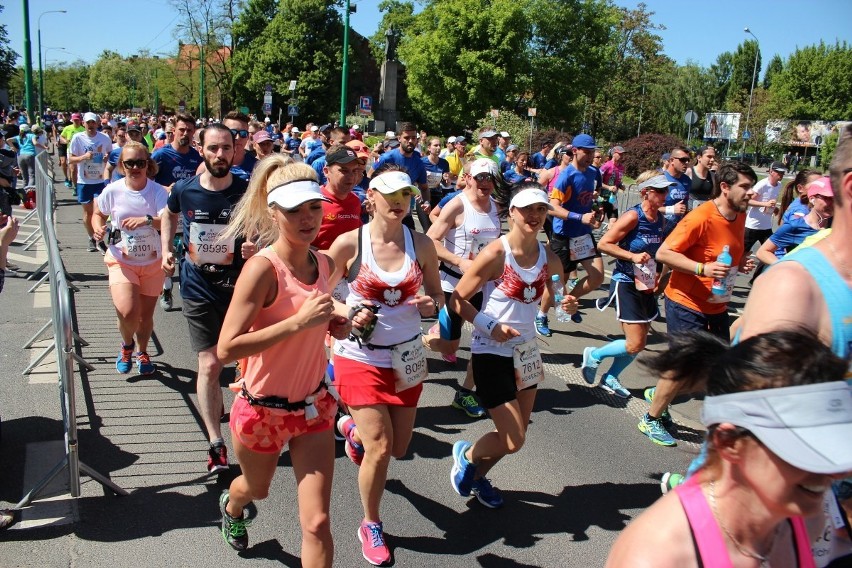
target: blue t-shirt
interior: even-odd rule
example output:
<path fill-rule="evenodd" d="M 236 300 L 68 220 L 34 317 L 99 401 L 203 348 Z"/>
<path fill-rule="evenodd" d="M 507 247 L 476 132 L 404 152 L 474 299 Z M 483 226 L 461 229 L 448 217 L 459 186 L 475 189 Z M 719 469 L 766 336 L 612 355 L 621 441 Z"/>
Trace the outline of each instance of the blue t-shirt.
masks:
<path fill-rule="evenodd" d="M 666 170 L 663 173 L 667 180 L 675 184 L 670 187 L 665 202 L 665 206 L 672 206 L 682 202 L 688 205 L 689 191 L 692 182 L 690 178 L 684 174 L 678 178 L 674 177 Z M 667 223 L 667 231 L 670 232 L 678 222 L 682 219 L 684 215 L 672 214 L 665 216 Z"/>
<path fill-rule="evenodd" d="M 430 188 L 433 189 L 438 190 L 438 186 L 441 183 L 443 174 L 450 171 L 449 163 L 443 158 L 439 158 L 437 164 L 433 164 L 428 157 L 423 157 L 421 160 L 427 173 L 427 182 Z"/>
<path fill-rule="evenodd" d="M 769 240 L 773 242 L 778 248 L 775 252 L 777 258 L 782 258 L 805 240 L 809 236 L 818 231 L 809 226 L 803 217 L 794 217 L 787 222 L 780 226 L 776 232 L 770 236 Z"/>
<path fill-rule="evenodd" d="M 530 156 L 529 162 L 531 167 L 534 169 L 542 169 L 545 165 L 547 161 L 546 156 L 542 155 L 541 152 L 536 152 Z"/>
<path fill-rule="evenodd" d="M 561 161 L 561 157 L 560 159 L 552 158 L 554 159 L 547 160 L 544 165 L 544 169 L 551 169 L 557 166 L 558 166 Z M 591 167 L 595 167 L 593 166 L 588 166 Z"/>
<path fill-rule="evenodd" d="M 398 148 L 388 152 L 383 153 L 375 165 L 374 170 L 379 168 L 387 163 L 392 163 L 402 166 L 406 168 L 409 176 L 414 184 L 427 184 L 427 174 L 421 158 L 419 154 L 415 152 L 409 157 L 404 157 Z"/>
<path fill-rule="evenodd" d="M 230 187 L 222 191 L 210 191 L 201 186 L 199 176 L 175 182 L 167 202 L 168 208 L 172 213 L 181 214 L 181 225 L 187 250 L 191 247 L 192 224 L 225 225 L 229 222 L 233 208 L 245 193 L 247 188 L 247 181 L 235 176 Z M 192 301 L 213 303 L 230 301 L 233 289 L 219 287 L 211 283 L 211 278 L 190 260 L 188 251 L 180 261 L 180 289 L 182 298 Z M 234 247 L 233 260 L 229 267 L 239 270 L 244 262 L 240 254 L 241 241 L 237 240 Z M 204 232 L 204 227 L 199 227 L 199 231 Z"/>
<path fill-rule="evenodd" d="M 522 173 L 518 173 L 516 169 L 512 168 L 503 173 L 503 177 L 505 182 L 509 184 L 515 184 L 520 183 L 527 179 L 534 179 L 533 173 L 528 170 L 523 170 Z"/>
<path fill-rule="evenodd" d="M 318 148 L 314 148 L 310 153 L 308 153 L 305 159 L 305 164 L 312 165 L 315 161 L 321 157 L 325 156 L 326 152 L 324 146 L 320 145 Z"/>
<path fill-rule="evenodd" d="M 455 197 L 461 193 L 462 193 L 462 190 L 456 190 L 449 193 L 442 198 L 438 204 L 439 207 L 442 208 L 450 201 Z"/>
<path fill-rule="evenodd" d="M 636 211 L 638 215 L 638 224 L 618 243 L 619 247 L 632 253 L 638 253 L 647 252 L 653 259 L 663 241 L 663 229 L 665 221 L 663 215 L 658 213 L 656 222 L 652 222 L 647 218 L 640 203 L 628 210 Z M 612 276 L 612 280 L 627 282 L 634 282 L 634 264 L 630 261 L 617 259 L 615 265 Z"/>
<path fill-rule="evenodd" d="M 121 153 L 122 149 L 121 147 L 116 147 L 108 154 L 107 161 L 113 168 L 111 176 L 110 181 L 115 181 L 124 177 L 118 170 L 117 166 L 119 157 Z"/>
<path fill-rule="evenodd" d="M 291 136 L 284 142 L 286 149 L 293 151 L 295 156 L 298 154 L 298 151 L 301 141 L 300 139 L 296 137 Z"/>
<path fill-rule="evenodd" d="M 504 159 L 504 160 L 500 162 L 499 167 L 501 174 L 514 167 L 514 163 L 513 162 L 509 162 Z"/>
<path fill-rule="evenodd" d="M 550 198 L 560 199 L 563 207 L 572 213 L 581 216 L 592 211 L 597 178 L 597 171 L 590 167 L 582 172 L 576 169 L 572 163 L 562 170 L 554 183 Z M 554 216 L 553 223 L 553 232 L 567 238 L 583 236 L 591 233 L 591 226 L 583 224 L 581 220 L 569 218 L 564 220 Z"/>
<path fill-rule="evenodd" d="M 497 158 L 498 162 L 498 163 L 503 161 L 507 158 L 505 152 L 502 148 L 498 147 L 494 150 L 493 155 Z"/>
<path fill-rule="evenodd" d="M 169 144 L 153 152 L 152 158 L 159 166 L 158 172 L 153 180 L 166 187 L 171 185 L 176 182 L 194 177 L 198 168 L 202 161 L 200 154 L 192 147 L 184 154 L 180 153 Z"/>
<path fill-rule="evenodd" d="M 245 181 L 249 181 L 252 172 L 257 162 L 256 156 L 246 153 L 245 157 L 240 165 L 234 165 L 230 168 L 230 172 L 235 176 L 239 177 Z"/>
<path fill-rule="evenodd" d="M 326 157 L 324 153 L 317 158 L 310 164 L 316 173 L 318 177 L 319 183 L 321 185 L 325 185 L 327 181 L 326 176 L 324 172 L 324 168 L 326 165 Z"/>
<path fill-rule="evenodd" d="M 810 212 L 808 205 L 802 203 L 800 198 L 798 197 L 793 201 L 792 201 L 782 216 L 782 223 L 789 223 L 792 219 L 806 216 Z"/>

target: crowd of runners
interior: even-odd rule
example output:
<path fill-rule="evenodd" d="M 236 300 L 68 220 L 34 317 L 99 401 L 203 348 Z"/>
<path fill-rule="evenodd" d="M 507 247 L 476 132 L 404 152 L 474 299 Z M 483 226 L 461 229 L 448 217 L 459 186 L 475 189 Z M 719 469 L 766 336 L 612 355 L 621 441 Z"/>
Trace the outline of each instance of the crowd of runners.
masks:
<path fill-rule="evenodd" d="M 147 353 L 157 304 L 172 310 L 175 272 L 197 366 L 198 405 L 209 439 L 207 470 L 214 473 L 230 467 L 219 420 L 226 414 L 219 377 L 225 365 L 236 362 L 240 371 L 230 416 L 231 442 L 242 472 L 220 496 L 223 539 L 237 551 L 249 547 L 248 528 L 271 485 L 281 451 L 288 446 L 297 483 L 303 566 L 331 566 L 334 546 L 329 516 L 336 436 L 356 466 L 364 517 L 356 532 L 364 558 L 375 566 L 393 561 L 382 525 L 381 503 L 390 460 L 407 455 L 430 351 L 455 364 L 465 322 L 472 325 L 468 371 L 450 404 L 473 419 L 490 418 L 494 429 L 475 440 L 457 440 L 447 461 L 453 491 L 496 510 L 504 499 L 486 476 L 502 458 L 523 448 L 538 386 L 545 376 L 536 336 L 551 337 L 551 310 L 564 326 L 583 326 L 578 300 L 605 284 L 603 254 L 615 259 L 607 297 L 595 302 L 602 312 L 612 307 L 625 337 L 583 351 L 581 374 L 586 381 L 620 398 L 633 396 L 618 379 L 644 348 L 663 301 L 670 350 L 643 361 L 659 379 L 642 393 L 649 406 L 637 429 L 656 445 L 676 446 L 678 429 L 668 407 L 679 393 L 704 393 L 705 447 L 688 471 L 665 474 L 662 498 L 620 536 L 608 561 L 611 566 L 814 566 L 811 535 L 834 531 L 832 556 L 852 553 L 849 525 L 852 461 L 852 394 L 847 383 L 852 337 L 852 130 L 842 134 L 828 175 L 806 169 L 784 183 L 786 168 L 776 161 L 762 181 L 748 164 L 716 161 L 715 148 L 670 148 L 656 168 L 634 180 L 640 202 L 619 212 L 618 193 L 627 190 L 622 147 L 600 148 L 588 133 L 547 143 L 531 155 L 513 143 L 510 133 L 483 127 L 472 136 L 437 137 L 404 123 L 369 148 L 358 126 L 272 124 L 237 112 L 206 122 L 186 114 L 148 118 L 53 112 L 49 110 L 36 128 L 8 116 L 2 132 L 7 147 L 15 152 L 25 188 L 33 178 L 30 154 L 55 146 L 66 186 L 80 204 L 90 252 L 102 252 L 118 320 L 117 373 L 155 374 L 156 364 Z M 737 275 L 760 271 L 742 317 L 732 324 L 728 308 Z M 16 195 L 16 180 L 0 172 L 7 195 Z M 14 222 L 6 211 L 0 228 Z"/>

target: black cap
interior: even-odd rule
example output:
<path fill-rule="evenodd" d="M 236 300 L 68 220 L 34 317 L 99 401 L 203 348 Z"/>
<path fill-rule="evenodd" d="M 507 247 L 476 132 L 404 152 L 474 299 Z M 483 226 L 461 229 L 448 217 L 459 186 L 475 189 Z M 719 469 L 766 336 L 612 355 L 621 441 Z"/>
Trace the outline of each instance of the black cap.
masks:
<path fill-rule="evenodd" d="M 335 145 L 326 155 L 326 164 L 330 166 L 334 164 L 346 164 L 359 159 L 354 150 L 344 145 Z"/>
<path fill-rule="evenodd" d="M 322 126 L 320 126 L 318 131 L 321 133 L 324 133 L 333 128 L 333 125 L 331 124 L 326 124 Z"/>
<path fill-rule="evenodd" d="M 787 172 L 787 168 L 781 163 L 776 161 L 777 162 L 772 162 L 771 167 L 770 165 L 770 170 L 776 171 L 783 174 Z"/>
<path fill-rule="evenodd" d="M 384 147 L 387 148 L 395 148 L 399 147 L 400 143 L 398 139 L 389 139 L 384 142 Z"/>

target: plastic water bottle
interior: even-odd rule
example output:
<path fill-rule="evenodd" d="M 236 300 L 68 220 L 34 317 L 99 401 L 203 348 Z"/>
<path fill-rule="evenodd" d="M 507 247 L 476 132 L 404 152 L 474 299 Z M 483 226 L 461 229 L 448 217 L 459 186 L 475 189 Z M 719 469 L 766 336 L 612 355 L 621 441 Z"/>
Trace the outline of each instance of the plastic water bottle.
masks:
<path fill-rule="evenodd" d="M 552 281 L 552 289 L 556 306 L 555 307 L 555 313 L 557 321 L 562 322 L 570 322 L 572 317 L 561 308 L 561 303 L 564 298 L 564 285 L 558 275 L 553 275 L 551 279 Z"/>
<path fill-rule="evenodd" d="M 712 284 L 711 290 L 713 295 L 723 295 L 727 293 L 726 278 L 714 278 Z M 729 251 L 729 246 L 725 245 L 722 251 L 715 261 L 730 267 L 733 261 Z"/>

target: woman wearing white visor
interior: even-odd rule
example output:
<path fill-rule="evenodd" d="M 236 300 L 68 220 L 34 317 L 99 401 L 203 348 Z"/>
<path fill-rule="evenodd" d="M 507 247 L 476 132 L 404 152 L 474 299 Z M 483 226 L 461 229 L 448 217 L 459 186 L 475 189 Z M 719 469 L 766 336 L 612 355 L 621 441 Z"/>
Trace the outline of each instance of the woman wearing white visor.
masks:
<path fill-rule="evenodd" d="M 825 495 L 834 481 L 852 472 L 852 389 L 843 379 L 848 365 L 812 335 L 794 331 L 780 331 L 754 336 L 732 347 L 708 334 L 691 334 L 676 341 L 669 350 L 646 363 L 652 372 L 669 374 L 677 380 L 708 381 L 701 421 L 707 426 L 708 459 L 699 471 L 640 515 L 619 537 L 610 553 L 607 567 L 807 567 L 815 565 L 803 519 L 822 515 Z"/>

